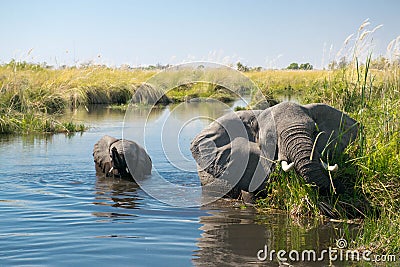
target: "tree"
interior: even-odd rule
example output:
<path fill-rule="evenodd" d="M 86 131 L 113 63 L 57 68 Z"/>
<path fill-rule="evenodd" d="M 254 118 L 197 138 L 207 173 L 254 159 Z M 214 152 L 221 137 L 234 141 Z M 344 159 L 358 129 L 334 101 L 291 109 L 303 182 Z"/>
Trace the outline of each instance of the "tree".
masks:
<path fill-rule="evenodd" d="M 306 70 L 312 70 L 313 68 L 313 66 L 309 63 L 304 63 L 300 65 L 299 69 Z"/>
<path fill-rule="evenodd" d="M 296 62 L 292 63 L 286 68 L 289 69 L 294 70 L 298 70 L 299 68 L 299 67 L 298 63 L 294 63 Z"/>
<path fill-rule="evenodd" d="M 248 72 L 250 70 L 248 66 L 244 65 L 240 62 L 238 62 L 237 65 L 237 70 L 243 72 Z"/>

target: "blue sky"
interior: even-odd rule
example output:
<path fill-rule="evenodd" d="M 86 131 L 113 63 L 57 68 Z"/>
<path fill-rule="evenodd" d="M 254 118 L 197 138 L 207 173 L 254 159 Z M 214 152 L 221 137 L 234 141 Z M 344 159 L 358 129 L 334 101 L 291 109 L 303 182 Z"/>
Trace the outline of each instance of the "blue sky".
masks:
<path fill-rule="evenodd" d="M 277 1 L 212 1 L 208 0 L 196 1 L 64 1 L 27 1 L 9 0 L 0 2 L 0 30 L 1 34 L 0 55 L 0 63 L 7 62 L 11 59 L 42 62 L 58 66 L 65 64 L 70 65 L 89 61 L 114 66 L 128 64 L 133 66 L 153 64 L 176 64 L 187 61 L 209 60 L 222 63 L 234 63 L 238 61 L 251 66 L 260 66 L 268 68 L 284 68 L 292 62 L 309 62 L 318 68 L 334 59 L 347 36 L 357 31 L 364 19 L 370 18 L 370 29 L 383 23 L 383 26 L 373 34 L 374 55 L 385 54 L 388 43 L 400 35 L 400 1 L 372 1 L 368 0 L 360 1 L 291 1 L 287 0 Z"/>

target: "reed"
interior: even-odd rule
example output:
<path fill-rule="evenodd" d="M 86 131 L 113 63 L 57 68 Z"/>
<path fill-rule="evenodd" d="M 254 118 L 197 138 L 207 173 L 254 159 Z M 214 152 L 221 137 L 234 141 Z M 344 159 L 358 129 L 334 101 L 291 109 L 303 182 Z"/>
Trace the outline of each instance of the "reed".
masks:
<path fill-rule="evenodd" d="M 348 49 L 351 53 L 351 60 L 346 67 L 321 73 L 308 71 L 300 72 L 292 72 L 293 79 L 278 79 L 280 71 L 270 71 L 251 74 L 267 93 L 274 94 L 285 92 L 300 95 L 301 103 L 321 102 L 331 105 L 346 112 L 360 123 L 360 131 L 357 140 L 336 161 L 341 167 L 339 172 L 335 174 L 333 178 L 338 179 L 349 189 L 345 194 L 322 197 L 318 197 L 315 190 L 309 190 L 297 175 L 283 173 L 278 169 L 274 175 L 280 178 L 272 180 L 274 185 L 266 189 L 271 191 L 271 198 L 259 200 L 259 209 L 278 208 L 286 210 L 292 215 L 296 215 L 296 210 L 301 210 L 303 214 L 314 215 L 325 214 L 320 203 L 326 203 L 331 211 L 340 219 L 346 219 L 355 217 L 363 219 L 358 232 L 350 246 L 360 249 L 368 249 L 377 253 L 400 253 L 398 231 L 400 224 L 400 139 L 400 93 L 399 72 L 400 68 L 398 55 L 399 37 L 388 45 L 388 52 L 394 53 L 380 70 L 372 69 L 373 64 L 370 52 L 361 60 L 369 34 L 374 32 L 377 27 L 372 30 L 365 29 L 369 25 L 365 21 L 357 32 L 345 41 L 347 45 L 353 36 L 357 36 L 353 41 L 354 45 Z"/>

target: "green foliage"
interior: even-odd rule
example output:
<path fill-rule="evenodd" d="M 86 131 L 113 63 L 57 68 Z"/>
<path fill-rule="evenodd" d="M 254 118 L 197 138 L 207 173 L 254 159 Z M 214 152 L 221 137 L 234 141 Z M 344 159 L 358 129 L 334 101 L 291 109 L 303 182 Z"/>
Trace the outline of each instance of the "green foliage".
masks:
<path fill-rule="evenodd" d="M 372 59 L 370 65 L 371 69 L 384 70 L 390 65 L 390 63 L 388 59 L 382 56 L 381 56 L 377 58 L 373 60 Z"/>
<path fill-rule="evenodd" d="M 370 216 L 366 218 L 363 222 L 361 234 L 358 235 L 354 241 L 360 250 L 367 250 L 372 251 L 378 254 L 399 254 L 400 248 L 400 234 L 399 236 L 400 222 L 398 214 L 392 214 L 384 213 L 379 216 Z"/>
<path fill-rule="evenodd" d="M 287 67 L 287 69 L 292 70 L 298 70 L 299 68 L 299 67 L 298 63 L 294 63 L 296 62 L 292 63 Z"/>
<path fill-rule="evenodd" d="M 304 70 L 312 70 L 313 68 L 313 66 L 309 63 L 304 63 L 300 64 L 300 65 L 299 69 Z"/>
<path fill-rule="evenodd" d="M 63 122 L 60 129 L 66 129 L 62 132 L 72 133 L 77 132 L 82 132 L 86 130 L 86 129 L 85 125 L 81 124 L 76 124 L 70 121 L 71 122 Z"/>
<path fill-rule="evenodd" d="M 251 67 L 244 65 L 240 62 L 237 62 L 236 66 L 238 71 L 245 72 L 253 71 L 258 72 L 262 70 L 262 67 L 260 66 L 255 67 Z"/>
<path fill-rule="evenodd" d="M 234 111 L 239 111 L 248 109 L 246 107 L 238 106 L 237 105 L 234 109 Z"/>
<path fill-rule="evenodd" d="M 334 70 L 339 69 L 343 70 L 348 67 L 350 63 L 348 62 L 347 61 L 346 57 L 341 57 L 340 61 L 338 62 L 335 60 L 329 63 L 328 68 L 330 70 Z"/>
<path fill-rule="evenodd" d="M 237 70 L 243 72 L 248 72 L 250 69 L 248 66 L 244 65 L 240 62 L 237 62 Z"/>
<path fill-rule="evenodd" d="M 294 62 L 290 64 L 287 68 L 287 69 L 292 70 L 312 70 L 313 68 L 313 66 L 309 63 L 303 63 L 299 65 L 298 63 Z"/>
<path fill-rule="evenodd" d="M 46 63 L 41 64 L 29 63 L 25 61 L 22 62 L 16 61 L 13 59 L 7 64 L 4 65 L 7 66 L 5 67 L 14 69 L 14 71 L 26 70 L 39 71 L 50 68 Z"/>

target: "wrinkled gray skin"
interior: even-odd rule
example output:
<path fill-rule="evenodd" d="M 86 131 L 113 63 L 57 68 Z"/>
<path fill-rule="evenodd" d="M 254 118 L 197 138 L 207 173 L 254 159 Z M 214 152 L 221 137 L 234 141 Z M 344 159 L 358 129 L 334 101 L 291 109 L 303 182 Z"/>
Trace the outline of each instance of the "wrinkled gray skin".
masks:
<path fill-rule="evenodd" d="M 311 104 L 303 106 L 289 102 L 284 102 L 265 110 L 258 118 L 260 130 L 259 135 L 262 154 L 265 154 L 265 144 L 271 133 L 276 131 L 277 140 L 278 160 L 281 161 L 293 162 L 295 171 L 303 177 L 308 183 L 317 185 L 322 191 L 329 190 L 330 186 L 330 180 L 327 172 L 323 167 L 321 163 L 321 159 L 325 160 L 327 157 L 320 158 L 323 150 L 329 159 L 334 159 L 333 155 L 341 154 L 350 142 L 354 141 L 357 136 L 358 129 L 356 121 L 340 111 L 334 108 L 324 104 Z M 311 156 L 315 140 L 316 144 L 312 157 Z M 316 139 L 319 133 L 321 133 L 317 140 Z"/>
<path fill-rule="evenodd" d="M 105 135 L 94 145 L 93 155 L 97 170 L 109 176 L 120 177 L 131 179 L 139 179 L 143 178 L 147 175 L 151 174 L 152 162 L 149 156 L 141 146 L 132 141 L 124 139 L 117 139 L 111 136 Z"/>
<path fill-rule="evenodd" d="M 198 134 L 192 142 L 190 148 L 193 156 L 197 163 L 200 180 L 204 190 L 218 194 L 225 192 L 227 196 L 237 198 L 242 190 L 252 192 L 258 189 L 265 179 L 266 174 L 260 163 L 259 158 L 261 151 L 258 144 L 256 142 L 258 138 L 258 129 L 257 116 L 261 114 L 262 110 L 239 111 L 235 113 L 230 113 L 221 117 L 212 123 Z M 252 180 L 260 181 L 258 185 L 252 184 Z M 258 178 L 252 179 L 253 176 Z"/>
<path fill-rule="evenodd" d="M 311 104 L 303 106 L 289 102 L 283 102 L 265 110 L 241 111 L 221 117 L 217 121 L 212 123 L 195 137 L 191 145 L 191 152 L 198 165 L 198 170 L 202 186 L 215 187 L 217 191 L 224 190 L 220 187 L 234 188 L 224 195 L 235 198 L 239 196 L 240 192 L 251 192 L 256 193 L 264 188 L 269 174 L 275 165 L 264 159 L 293 162 L 295 171 L 299 174 L 309 183 L 317 185 L 322 191 L 330 189 L 330 182 L 328 173 L 321 164 L 321 154 L 327 155 L 323 159 L 332 159 L 333 154 L 340 154 L 357 135 L 357 122 L 339 110 L 324 104 Z M 314 150 L 313 156 L 311 157 L 313 146 L 317 136 L 320 131 Z M 239 130 L 240 123 L 245 126 L 245 130 Z M 240 173 L 238 169 L 246 169 Z M 228 174 L 223 173 L 228 169 Z"/>

